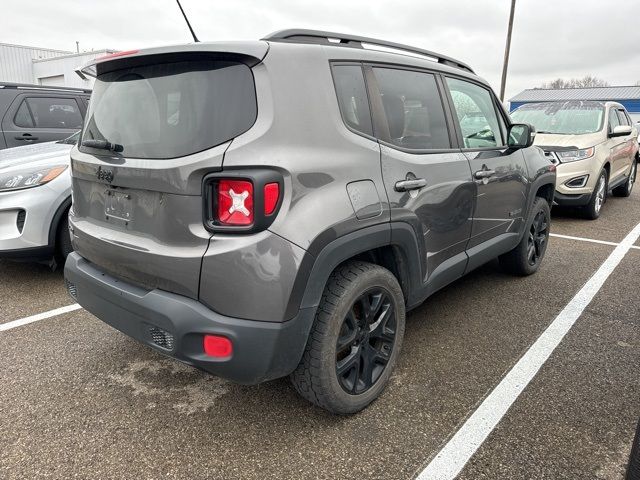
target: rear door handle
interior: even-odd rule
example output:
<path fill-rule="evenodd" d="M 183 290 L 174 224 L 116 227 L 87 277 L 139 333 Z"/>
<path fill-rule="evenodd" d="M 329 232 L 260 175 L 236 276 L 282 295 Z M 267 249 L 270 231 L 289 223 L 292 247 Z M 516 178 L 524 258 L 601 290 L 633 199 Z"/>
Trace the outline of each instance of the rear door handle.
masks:
<path fill-rule="evenodd" d="M 31 141 L 38 140 L 38 137 L 34 137 L 29 134 L 24 134 L 23 136 L 19 136 L 13 137 L 17 140 L 24 141 Z"/>
<path fill-rule="evenodd" d="M 481 179 L 488 178 L 494 175 L 495 175 L 496 171 L 494 170 L 484 169 L 475 172 L 474 175 L 476 179 Z"/>
<path fill-rule="evenodd" d="M 396 182 L 394 187 L 396 191 L 401 192 L 405 192 L 407 191 L 419 189 L 427 185 L 427 181 L 423 178 L 416 179 L 404 180 Z"/>

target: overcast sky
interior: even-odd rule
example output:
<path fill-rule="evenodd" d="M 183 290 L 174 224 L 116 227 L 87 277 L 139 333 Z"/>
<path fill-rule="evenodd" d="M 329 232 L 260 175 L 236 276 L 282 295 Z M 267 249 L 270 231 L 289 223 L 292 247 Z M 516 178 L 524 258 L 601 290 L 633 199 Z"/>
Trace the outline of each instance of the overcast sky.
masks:
<path fill-rule="evenodd" d="M 394 1 L 355 0 L 308 1 L 302 0 L 181 0 L 200 40 L 235 40 L 258 39 L 275 30 L 300 27 L 342 32 L 381 38 L 433 50 L 467 62 L 498 91 L 506 36 L 510 0 L 416 0 Z M 592 74 L 614 85 L 633 85 L 640 80 L 640 2 L 633 0 L 517 0 L 507 91 L 507 99 L 522 90 L 559 77 L 568 78 Z M 174 0 L 33 0 L 29 1 L 1 0 L 0 42 L 69 50 L 75 50 L 75 40 L 80 41 L 81 50 L 110 48 L 125 49 L 189 42 L 191 37 Z"/>

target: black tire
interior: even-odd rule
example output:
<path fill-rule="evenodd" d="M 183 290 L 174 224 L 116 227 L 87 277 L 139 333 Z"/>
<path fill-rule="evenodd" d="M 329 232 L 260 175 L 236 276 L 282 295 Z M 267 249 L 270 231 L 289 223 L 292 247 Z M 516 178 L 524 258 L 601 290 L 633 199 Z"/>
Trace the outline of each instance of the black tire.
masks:
<path fill-rule="evenodd" d="M 626 475 L 626 480 L 640 480 L 640 421 L 638 425 L 633 443 L 630 455 L 629 462 Z"/>
<path fill-rule="evenodd" d="M 64 215 L 59 224 L 57 233 L 56 238 L 56 248 L 57 254 L 62 260 L 64 262 L 69 254 L 73 251 L 69 230 L 68 221 L 68 210 Z"/>
<path fill-rule="evenodd" d="M 325 288 L 301 362 L 291 376 L 293 385 L 300 395 L 316 405 L 336 414 L 351 414 L 364 409 L 381 394 L 388 382 L 399 354 L 405 327 L 405 309 L 403 293 L 394 275 L 386 269 L 374 264 L 358 261 L 353 261 L 338 267 L 331 275 Z"/>
<path fill-rule="evenodd" d="M 544 198 L 537 197 L 534 202 L 533 207 L 527 220 L 525 232 L 520 242 L 514 249 L 499 257 L 501 267 L 507 272 L 515 275 L 524 276 L 530 275 L 536 272 L 539 268 L 547 248 L 550 230 L 550 208 L 548 203 Z"/>
<path fill-rule="evenodd" d="M 620 197 L 628 197 L 631 195 L 633 187 L 634 186 L 637 174 L 637 164 L 634 160 L 631 165 L 631 170 L 627 179 L 625 183 L 613 189 L 613 195 Z"/>
<path fill-rule="evenodd" d="M 601 213 L 602 207 L 606 201 L 608 190 L 608 177 L 606 172 L 603 168 L 600 173 L 590 200 L 588 204 L 583 209 L 583 214 L 585 218 L 592 220 L 598 219 Z M 605 182 L 603 187 L 601 182 Z"/>

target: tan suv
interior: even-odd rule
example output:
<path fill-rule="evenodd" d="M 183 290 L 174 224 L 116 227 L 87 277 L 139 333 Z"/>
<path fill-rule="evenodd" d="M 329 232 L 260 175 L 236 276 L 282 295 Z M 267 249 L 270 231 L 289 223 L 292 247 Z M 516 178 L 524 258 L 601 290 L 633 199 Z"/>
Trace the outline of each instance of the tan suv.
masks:
<path fill-rule="evenodd" d="M 570 101 L 525 104 L 510 114 L 515 122 L 532 124 L 537 130 L 534 144 L 543 149 L 546 155 L 557 167 L 557 180 L 554 204 L 581 207 L 588 219 L 597 219 L 610 190 L 617 196 L 627 197 L 631 194 L 637 171 L 636 157 L 638 152 L 637 131 L 624 107 L 616 102 Z"/>

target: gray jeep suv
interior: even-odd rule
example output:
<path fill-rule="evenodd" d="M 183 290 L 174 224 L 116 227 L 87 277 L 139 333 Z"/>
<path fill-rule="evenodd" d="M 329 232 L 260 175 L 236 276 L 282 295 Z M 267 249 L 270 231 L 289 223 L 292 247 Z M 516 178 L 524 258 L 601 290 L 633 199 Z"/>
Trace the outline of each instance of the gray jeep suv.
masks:
<path fill-rule="evenodd" d="M 488 85 L 465 64 L 436 53 L 373 39 L 307 30 L 287 30 L 254 42 L 201 43 L 120 53 L 101 59 L 83 70 L 97 78 L 80 144 L 71 151 L 74 200 L 69 222 L 74 250 L 64 266 L 68 289 L 79 304 L 111 326 L 180 361 L 243 384 L 253 384 L 289 375 L 300 395 L 331 412 L 358 412 L 381 394 L 397 361 L 405 328 L 405 311 L 421 304 L 431 294 L 497 256 L 508 271 L 523 275 L 537 271 L 546 250 L 556 169 L 532 143 L 531 126 L 512 123 Z"/>

